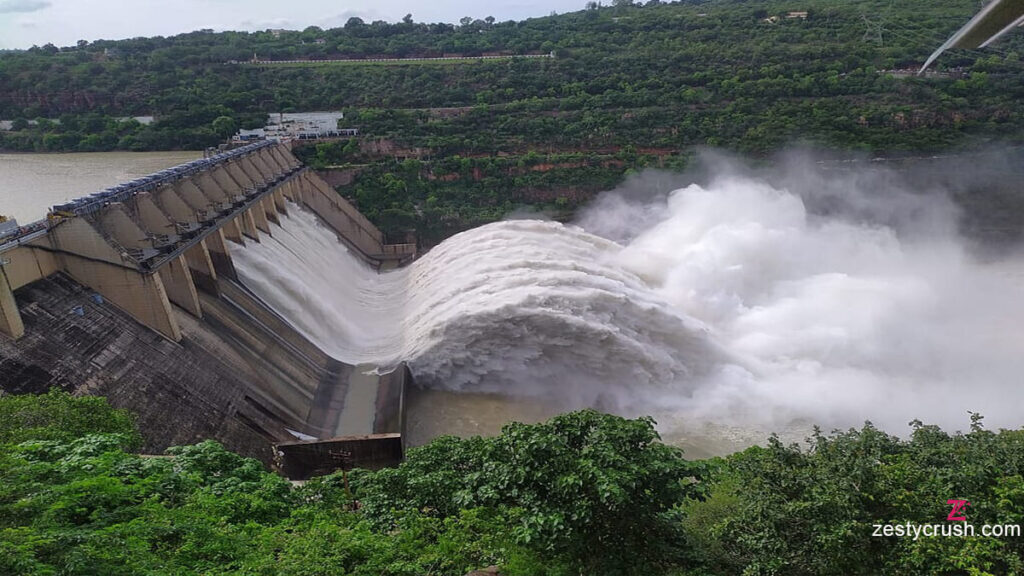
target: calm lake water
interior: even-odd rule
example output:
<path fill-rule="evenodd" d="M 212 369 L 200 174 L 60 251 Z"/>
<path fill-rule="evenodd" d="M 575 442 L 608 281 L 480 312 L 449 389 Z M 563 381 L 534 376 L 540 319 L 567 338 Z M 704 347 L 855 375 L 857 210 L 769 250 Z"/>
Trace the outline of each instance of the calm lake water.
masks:
<path fill-rule="evenodd" d="M 106 153 L 35 154 L 0 154 L 0 214 L 14 217 L 22 224 L 43 218 L 51 206 L 99 191 L 105 188 L 202 157 L 202 152 L 110 152 Z"/>

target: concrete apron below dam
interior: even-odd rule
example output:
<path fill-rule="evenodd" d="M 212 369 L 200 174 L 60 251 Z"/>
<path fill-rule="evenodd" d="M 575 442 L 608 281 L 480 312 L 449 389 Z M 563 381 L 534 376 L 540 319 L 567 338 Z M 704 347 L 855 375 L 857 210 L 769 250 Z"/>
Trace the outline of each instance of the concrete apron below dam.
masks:
<path fill-rule="evenodd" d="M 275 217 L 293 203 L 315 212 L 357 254 L 377 269 L 403 263 L 414 257 L 414 245 L 384 245 L 382 234 L 312 172 L 298 171 L 296 161 L 283 147 L 259 149 L 242 164 L 216 167 L 162 190 L 165 201 L 175 201 L 174 190 L 198 203 L 219 193 L 229 199 L 244 175 L 228 178 L 243 166 L 257 181 L 257 168 L 267 185 L 222 218 L 208 210 L 209 223 L 196 220 L 187 226 L 193 236 L 179 240 L 181 256 L 167 257 L 158 269 L 133 271 L 133 259 L 144 252 L 122 248 L 133 236 L 125 232 L 120 242 L 110 237 L 112 215 L 135 235 L 157 238 L 142 219 L 142 208 L 156 211 L 169 222 L 179 221 L 165 207 L 145 204 L 143 194 L 104 207 L 99 215 L 63 216 L 53 230 L 65 236 L 74 229 L 94 242 L 76 245 L 70 235 L 58 250 L 52 238 L 36 239 L 4 254 L 17 268 L 3 267 L 6 291 L 3 312 L 9 321 L 0 335 L 0 393 L 42 392 L 55 386 L 76 394 L 105 395 L 114 406 L 136 412 L 147 452 L 159 453 L 168 446 L 215 439 L 236 452 L 273 464 L 294 479 L 350 466 L 377 467 L 396 463 L 403 456 L 404 392 L 412 377 L 404 366 L 382 375 L 373 366 L 351 366 L 330 358 L 237 281 L 230 255 L 232 246 L 257 241 L 288 220 Z M 107 241 L 114 248 L 107 259 L 128 258 L 121 264 L 97 263 L 117 273 L 102 277 L 79 274 L 79 247 L 97 251 Z M 144 293 L 159 307 L 136 306 L 132 282 L 148 290 Z"/>

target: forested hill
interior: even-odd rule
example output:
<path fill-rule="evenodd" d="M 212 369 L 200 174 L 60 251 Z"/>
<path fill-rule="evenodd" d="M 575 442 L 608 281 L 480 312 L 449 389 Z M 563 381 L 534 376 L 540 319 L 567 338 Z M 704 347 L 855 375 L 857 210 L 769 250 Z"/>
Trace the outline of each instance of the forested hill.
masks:
<path fill-rule="evenodd" d="M 877 151 L 933 149 L 1024 137 L 1024 113 L 1019 105 L 1024 92 L 1024 32 L 1011 34 L 990 51 L 956 51 L 941 58 L 938 69 L 953 72 L 952 78 L 900 78 L 885 71 L 915 67 L 978 8 L 976 0 L 883 0 L 717 1 L 628 5 L 621 0 L 611 7 L 590 6 L 577 12 L 513 22 L 466 18 L 456 25 L 417 23 L 412 16 L 393 24 L 352 19 L 341 29 L 245 33 L 201 31 L 172 37 L 88 42 L 65 48 L 50 46 L 0 53 L 0 118 L 17 121 L 14 131 L 0 132 L 0 147 L 9 149 L 74 150 L 193 148 L 216 143 L 237 125 L 255 125 L 263 112 L 328 109 L 404 109 L 386 114 L 372 110 L 361 119 L 364 133 L 432 149 L 478 154 L 535 149 L 600 150 L 625 146 L 677 150 L 703 143 L 757 154 L 797 141 Z M 246 63 L 255 54 L 262 60 L 552 53 L 556 58 L 456 61 L 452 63 L 261 65 Z M 149 128 L 113 118 L 156 114 L 158 122 Z M 469 108 L 453 115 L 407 111 L 427 108 Z M 60 124 L 25 122 L 37 118 L 60 119 Z"/>

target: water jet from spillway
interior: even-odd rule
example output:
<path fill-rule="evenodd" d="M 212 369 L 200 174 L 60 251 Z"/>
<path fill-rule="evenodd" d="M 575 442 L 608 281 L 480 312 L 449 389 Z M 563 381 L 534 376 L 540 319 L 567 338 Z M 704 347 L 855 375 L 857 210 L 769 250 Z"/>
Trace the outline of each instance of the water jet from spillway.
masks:
<path fill-rule="evenodd" d="M 697 380 L 708 373 L 722 356 L 702 324 L 676 312 L 652 293 L 640 278 L 613 263 L 622 246 L 560 223 L 523 220 L 492 224 L 453 237 L 405 269 L 378 274 L 337 242 L 332 232 L 308 212 L 296 211 L 273 237 L 237 251 L 236 263 L 242 282 L 326 352 L 345 363 L 378 364 L 383 370 L 406 359 L 421 385 L 450 390 L 555 397 L 574 405 L 590 405 L 600 401 L 630 405 L 636 389 Z M 629 382 L 629 387 L 601 385 L 605 382 Z"/>
<path fill-rule="evenodd" d="M 236 264 L 244 284 L 327 352 L 344 362 L 390 366 L 407 359 L 420 386 L 449 391 L 490 393 L 544 399 L 568 408 L 597 405 L 630 414 L 655 413 L 666 431 L 683 422 L 713 422 L 727 432 L 733 428 L 771 430 L 796 422 L 848 426 L 870 419 L 897 432 L 912 417 L 962 427 L 967 409 L 980 411 L 996 424 L 1020 424 L 1015 408 L 1024 397 L 1016 383 L 1024 367 L 1024 342 L 1017 329 L 1024 321 L 1018 261 L 1006 260 L 981 264 L 970 256 L 944 222 L 950 214 L 939 200 L 902 198 L 922 233 L 905 235 L 893 224 L 808 211 L 808 203 L 818 201 L 757 180 L 724 175 L 703 187 L 693 185 L 636 206 L 619 201 L 599 202 L 579 227 L 532 220 L 501 221 L 450 238 L 405 269 L 378 274 L 349 252 L 310 214 L 294 209 L 274 237 L 236 251 Z M 862 216 L 874 205 L 852 189 L 844 201 L 856 204 Z M 618 238 L 625 222 L 643 222 L 616 242 L 583 229 Z M 277 261 L 300 262 L 280 270 Z M 936 225 L 919 226 L 930 217 Z"/>

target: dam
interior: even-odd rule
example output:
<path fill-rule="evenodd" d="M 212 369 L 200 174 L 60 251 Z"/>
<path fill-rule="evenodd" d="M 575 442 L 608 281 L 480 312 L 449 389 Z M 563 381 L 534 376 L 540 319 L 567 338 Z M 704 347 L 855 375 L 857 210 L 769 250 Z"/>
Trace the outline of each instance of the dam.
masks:
<path fill-rule="evenodd" d="M 315 173 L 303 166 L 283 143 L 260 142 L 153 174 L 52 208 L 46 219 L 24 226 L 0 240 L 0 388 L 6 393 L 40 392 L 56 387 L 78 394 L 106 395 L 114 406 L 135 412 L 149 452 L 211 438 L 242 454 L 280 465 L 292 476 L 303 477 L 341 453 L 363 467 L 386 464 L 402 456 L 403 393 L 411 376 L 403 363 L 385 367 L 348 364 L 326 354 L 240 282 L 233 257 L 284 232 L 298 211 L 316 218 L 346 250 L 371 271 L 404 267 L 416 257 L 415 244 L 387 244 L 383 234 Z M 280 273 L 288 274 L 289 260 L 275 262 Z"/>
<path fill-rule="evenodd" d="M 299 478 L 348 463 L 368 467 L 395 462 L 404 448 L 443 434 L 493 434 L 509 420 L 538 421 L 560 412 L 589 406 L 628 416 L 652 415 L 665 439 L 704 454 L 727 453 L 778 431 L 799 439 L 809 422 L 851 427 L 867 417 L 895 432 L 916 416 L 956 427 L 966 406 L 1000 425 L 1015 422 L 1013 382 L 1021 368 L 1021 258 L 979 259 L 959 237 L 950 200 L 894 185 L 899 175 L 802 177 L 781 185 L 727 171 L 704 186 L 692 184 L 651 200 L 611 192 L 573 225 L 535 219 L 494 222 L 458 234 L 420 255 L 412 244 L 394 244 L 282 145 L 260 143 L 167 170 L 54 208 L 48 217 L 0 239 L 0 387 L 5 393 L 42 392 L 54 386 L 78 394 L 102 395 L 137 414 L 150 452 L 211 438 Z M 941 401 L 968 383 L 973 393 L 967 405 Z"/>

